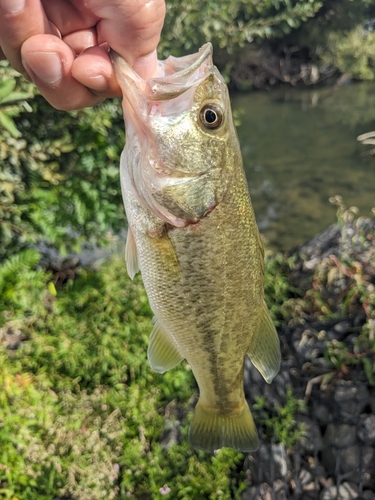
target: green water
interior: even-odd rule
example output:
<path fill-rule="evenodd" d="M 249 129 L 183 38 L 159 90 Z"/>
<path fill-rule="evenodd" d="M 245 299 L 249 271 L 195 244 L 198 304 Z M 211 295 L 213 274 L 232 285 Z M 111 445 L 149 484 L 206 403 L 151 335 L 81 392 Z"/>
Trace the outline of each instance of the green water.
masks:
<path fill-rule="evenodd" d="M 232 96 L 232 108 L 242 108 L 241 124 L 238 129 L 251 196 L 260 229 L 268 241 L 270 247 L 281 250 L 287 250 L 305 241 L 335 221 L 336 208 L 327 199 L 340 194 L 347 206 L 358 206 L 362 215 L 370 215 L 375 203 L 375 163 L 370 163 L 362 158 L 362 150 L 355 139 L 358 135 L 375 129 L 375 83 L 359 83 L 337 88 L 305 89 L 295 89 L 255 92 L 245 95 Z"/>

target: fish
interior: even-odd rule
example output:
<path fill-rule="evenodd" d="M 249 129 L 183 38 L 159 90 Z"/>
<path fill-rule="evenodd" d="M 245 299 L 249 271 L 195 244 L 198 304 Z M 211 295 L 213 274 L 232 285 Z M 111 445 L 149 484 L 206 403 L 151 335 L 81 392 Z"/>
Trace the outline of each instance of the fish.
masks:
<path fill-rule="evenodd" d="M 258 448 L 258 437 L 253 418 L 244 394 L 244 364 L 246 355 L 269 384 L 280 368 L 280 349 L 278 336 L 264 299 L 264 252 L 251 203 L 238 139 L 233 121 L 228 90 L 223 77 L 213 63 L 213 47 L 208 42 L 195 54 L 158 61 L 156 76 L 145 82 L 115 51 L 111 53 L 116 76 L 123 93 L 123 107 L 126 135 L 126 142 L 120 161 L 120 178 L 128 226 L 125 254 L 128 274 L 132 278 L 140 270 L 154 318 L 147 353 L 151 369 L 162 374 L 185 360 L 191 368 L 199 389 L 199 397 L 189 431 L 191 447 L 210 452 L 227 446 L 247 453 Z"/>

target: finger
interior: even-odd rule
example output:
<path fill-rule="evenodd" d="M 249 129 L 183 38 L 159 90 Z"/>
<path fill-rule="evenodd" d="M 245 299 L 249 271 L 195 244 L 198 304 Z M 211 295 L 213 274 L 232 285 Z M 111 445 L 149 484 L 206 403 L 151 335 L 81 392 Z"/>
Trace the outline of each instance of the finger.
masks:
<path fill-rule="evenodd" d="M 156 70 L 157 60 L 155 51 L 160 39 L 160 35 L 164 20 L 165 12 L 165 5 L 164 0 L 115 0 L 104 2 L 97 0 L 87 0 L 86 4 L 101 20 L 97 23 L 98 43 L 106 42 L 130 64 L 144 78 L 148 78 L 154 74 Z"/>
<path fill-rule="evenodd" d="M 37 35 L 28 39 L 24 44 L 21 51 L 24 65 L 32 79 L 48 102 L 57 109 L 66 110 L 78 109 L 84 107 L 94 105 L 104 100 L 104 95 L 96 95 L 85 86 L 75 79 L 72 74 L 72 67 L 76 57 L 72 49 L 59 38 L 49 35 Z"/>
<path fill-rule="evenodd" d="M 107 48 L 96 46 L 86 50 L 75 59 L 72 66 L 72 74 L 75 79 L 89 89 L 98 96 L 109 97 L 120 97 L 122 93 L 114 73 L 113 66 L 110 59 Z"/>
<path fill-rule="evenodd" d="M 0 0 L 0 43 L 3 53 L 17 71 L 23 73 L 24 69 L 22 65 L 20 50 L 23 43 L 30 37 L 37 34 L 45 33 L 58 35 L 58 31 L 55 26 L 48 21 L 46 17 L 42 6 L 39 0 Z"/>
<path fill-rule="evenodd" d="M 57 26 L 63 36 L 84 29 L 94 28 L 99 20 L 88 4 L 87 0 L 41 0 L 46 16 L 53 24 Z M 101 0 L 101 3 L 106 3 L 105 1 Z"/>
<path fill-rule="evenodd" d="M 77 55 L 81 53 L 88 48 L 97 45 L 96 29 L 93 28 L 91 29 L 80 30 L 73 33 L 67 35 L 62 38 L 64 42 L 70 46 Z"/>

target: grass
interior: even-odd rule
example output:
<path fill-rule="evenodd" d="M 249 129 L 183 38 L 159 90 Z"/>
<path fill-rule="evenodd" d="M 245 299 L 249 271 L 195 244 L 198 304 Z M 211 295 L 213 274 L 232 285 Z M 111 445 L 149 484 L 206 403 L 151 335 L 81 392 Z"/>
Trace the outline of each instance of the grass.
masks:
<path fill-rule="evenodd" d="M 196 396 L 196 385 L 192 373 L 184 363 L 163 375 L 151 371 L 146 358 L 152 315 L 140 278 L 129 281 L 122 258 L 114 257 L 97 269 L 81 269 L 77 278 L 56 289 L 52 275 L 37 267 L 39 257 L 34 250 L 25 250 L 0 265 L 0 335 L 5 339 L 17 332 L 24 340 L 17 350 L 6 350 L 5 344 L 0 346 L 0 383 L 4 390 L 0 394 L 0 497 L 9 500 L 52 500 L 57 497 L 77 500 L 174 498 L 179 499 L 240 499 L 242 491 L 247 487 L 243 454 L 226 448 L 212 455 L 192 450 L 187 439 L 189 423 Z M 342 212 L 339 219 L 346 241 L 342 255 L 321 262 L 311 278 L 311 286 L 304 296 L 290 284 L 288 276 L 294 260 L 268 254 L 266 260 L 266 295 L 274 321 L 282 324 L 301 313 L 321 319 L 356 314 L 364 314 L 364 320 L 351 347 L 333 340 L 326 343 L 326 361 L 328 369 L 345 375 L 352 365 L 361 364 L 370 384 L 375 382 L 375 306 L 373 233 L 366 222 Z M 297 415 L 304 411 L 303 403 L 289 389 L 284 404 L 272 407 L 263 397 L 253 407 L 256 421 L 270 440 L 283 443 L 290 451 L 303 436 L 303 428 L 295 422 Z"/>
<path fill-rule="evenodd" d="M 182 365 L 162 376 L 151 371 L 145 357 L 152 316 L 141 280 L 130 281 L 126 276 L 124 262 L 116 258 L 104 264 L 100 270 L 82 270 L 78 278 L 56 292 L 51 285 L 51 276 L 43 271 L 25 271 L 35 264 L 35 256 L 29 253 L 7 262 L 2 269 L 4 280 L 11 273 L 19 277 L 11 283 L 7 278 L 6 301 L 1 303 L 2 333 L 19 328 L 28 339 L 17 351 L 0 350 L 0 382 L 4 388 L 0 400 L 0 498 L 24 500 L 53 499 L 57 495 L 82 500 L 133 498 L 161 498 L 168 495 L 172 498 L 238 498 L 245 485 L 242 474 L 232 475 L 243 454 L 225 448 L 213 456 L 191 450 L 187 441 L 187 436 L 195 384 L 191 371 Z M 176 442 L 162 445 L 161 439 L 169 431 L 176 434 Z M 34 272 L 31 288 L 28 278 Z"/>

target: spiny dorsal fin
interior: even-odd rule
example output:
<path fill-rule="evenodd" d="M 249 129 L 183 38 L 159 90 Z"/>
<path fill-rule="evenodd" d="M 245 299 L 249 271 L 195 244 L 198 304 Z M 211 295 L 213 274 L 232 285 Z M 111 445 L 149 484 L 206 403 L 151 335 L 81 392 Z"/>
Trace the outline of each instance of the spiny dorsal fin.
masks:
<path fill-rule="evenodd" d="M 247 354 L 251 361 L 261 374 L 267 383 L 271 383 L 273 379 L 279 371 L 281 359 L 279 339 L 276 330 L 265 302 L 263 302 L 261 315 L 257 329 L 251 339 L 251 344 Z"/>
<path fill-rule="evenodd" d="M 184 359 L 178 350 L 177 344 L 163 328 L 157 318 L 154 318 L 154 327 L 151 333 L 149 346 L 148 347 L 148 358 L 151 368 L 158 373 L 164 373 L 178 364 Z"/>
<path fill-rule="evenodd" d="M 128 230 L 125 251 L 125 257 L 127 269 L 128 274 L 131 279 L 133 279 L 135 275 L 139 270 L 139 266 L 138 253 L 133 233 L 130 227 L 128 227 Z"/>

